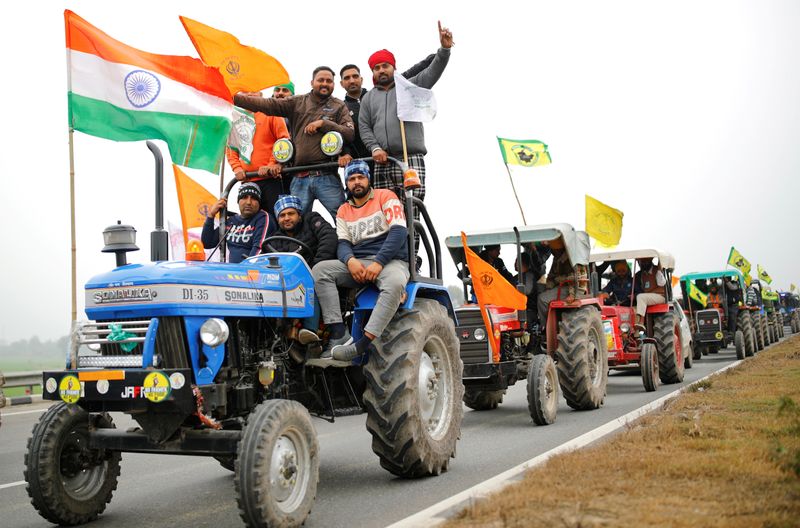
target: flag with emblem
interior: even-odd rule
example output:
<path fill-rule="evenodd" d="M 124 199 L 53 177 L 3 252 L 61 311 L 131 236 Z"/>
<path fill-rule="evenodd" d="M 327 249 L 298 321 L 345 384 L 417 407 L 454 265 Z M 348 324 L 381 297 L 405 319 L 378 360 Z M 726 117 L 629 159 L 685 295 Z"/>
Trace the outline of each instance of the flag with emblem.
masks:
<path fill-rule="evenodd" d="M 585 220 L 586 232 L 603 246 L 612 247 L 618 245 L 621 237 L 623 216 L 623 212 L 605 204 L 588 195 L 585 195 Z"/>
<path fill-rule="evenodd" d="M 231 96 L 219 71 L 194 58 L 153 54 L 135 49 L 112 38 L 71 11 L 65 9 L 65 21 L 68 73 L 68 99 L 69 127 L 94 136 L 117 141 L 132 141 L 159 139 L 166 142 L 173 162 L 184 166 L 218 172 L 231 126 Z"/>
<path fill-rule="evenodd" d="M 209 209 L 219 200 L 205 188 L 183 172 L 177 165 L 173 164 L 173 170 L 175 177 L 175 181 L 185 241 L 188 245 L 188 234 L 190 229 L 200 227 L 204 225 Z"/>
<path fill-rule="evenodd" d="M 729 255 L 727 262 L 730 265 L 741 271 L 744 275 L 748 275 L 751 269 L 751 264 L 745 259 L 741 253 L 732 246 L 730 250 Z"/>
<path fill-rule="evenodd" d="M 772 284 L 772 279 L 763 267 L 759 264 L 757 266 L 758 278 L 768 284 Z"/>
<path fill-rule="evenodd" d="M 256 92 L 276 85 L 289 83 L 290 79 L 287 71 L 279 61 L 270 55 L 256 48 L 244 45 L 233 35 L 183 16 L 179 16 L 184 28 L 201 58 L 208 65 L 217 68 L 222 75 L 231 95 L 241 92 Z"/>
<path fill-rule="evenodd" d="M 252 112 L 233 106 L 233 115 L 232 126 L 228 141 L 228 148 L 235 151 L 239 154 L 239 158 L 247 164 L 251 163 L 251 156 L 254 149 L 253 144 L 253 140 L 256 126 L 255 117 Z"/>
<path fill-rule="evenodd" d="M 689 282 L 688 287 L 688 293 L 689 297 L 699 303 L 704 307 L 707 305 L 707 295 L 704 293 L 691 282 Z"/>
<path fill-rule="evenodd" d="M 551 158 L 548 150 L 548 146 L 542 142 L 537 140 L 516 140 L 497 137 L 505 165 L 517 165 L 527 167 L 543 166 L 551 163 Z"/>
<path fill-rule="evenodd" d="M 492 346 L 493 357 L 499 362 L 499 344 L 498 339 L 494 334 L 485 306 L 489 304 L 520 310 L 525 310 L 527 305 L 527 297 L 506 280 L 503 276 L 488 263 L 479 257 L 473 250 L 468 247 L 466 236 L 462 231 L 461 235 L 462 243 L 465 253 L 465 260 L 472 279 L 472 284 Z"/>

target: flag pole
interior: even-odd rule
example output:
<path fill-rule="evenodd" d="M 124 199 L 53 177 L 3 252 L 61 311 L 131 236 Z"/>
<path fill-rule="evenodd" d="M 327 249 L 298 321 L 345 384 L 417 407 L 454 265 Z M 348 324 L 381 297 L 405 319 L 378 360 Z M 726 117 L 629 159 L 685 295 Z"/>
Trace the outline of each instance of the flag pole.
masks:
<path fill-rule="evenodd" d="M 70 219 L 71 241 L 71 322 L 75 322 L 77 318 L 77 290 L 76 285 L 77 281 L 76 274 L 76 238 L 75 215 L 75 182 L 74 159 L 73 137 L 74 131 L 71 126 L 69 129 L 69 153 L 70 175 Z"/>
<path fill-rule="evenodd" d="M 506 167 L 509 177 L 514 195 L 521 213 L 524 225 L 528 225 L 527 224 L 521 204 L 517 194 L 515 188 L 508 164 L 504 163 Z"/>
<path fill-rule="evenodd" d="M 400 120 L 400 124 L 402 144 L 404 160 L 404 164 L 408 165 L 407 145 L 406 140 L 406 136 L 404 124 L 404 120 Z"/>

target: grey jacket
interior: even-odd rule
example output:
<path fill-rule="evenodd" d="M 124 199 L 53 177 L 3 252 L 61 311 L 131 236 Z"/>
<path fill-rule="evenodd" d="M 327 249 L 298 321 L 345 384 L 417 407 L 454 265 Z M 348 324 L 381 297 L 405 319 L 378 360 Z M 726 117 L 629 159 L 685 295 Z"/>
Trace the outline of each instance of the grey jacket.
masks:
<path fill-rule="evenodd" d="M 389 90 L 383 90 L 377 87 L 373 88 L 362 98 L 358 123 L 361 139 L 369 152 L 373 152 L 379 148 L 385 150 L 390 156 L 397 157 L 402 156 L 402 140 L 400 130 L 400 122 L 397 116 L 397 108 L 395 88 L 393 85 Z M 449 60 L 451 49 L 439 48 L 431 64 L 422 71 L 408 80 L 418 86 L 430 89 L 440 78 Z M 407 122 L 405 128 L 408 154 L 426 154 L 423 123 Z"/>

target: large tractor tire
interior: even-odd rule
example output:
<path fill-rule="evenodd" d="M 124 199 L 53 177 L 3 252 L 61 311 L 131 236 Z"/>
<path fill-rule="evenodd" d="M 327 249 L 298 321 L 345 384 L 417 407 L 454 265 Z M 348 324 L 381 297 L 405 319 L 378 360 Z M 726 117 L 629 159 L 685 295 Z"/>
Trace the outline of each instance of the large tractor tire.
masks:
<path fill-rule="evenodd" d="M 307 518 L 314 503 L 319 477 L 319 446 L 310 415 L 303 405 L 295 401 L 277 399 L 266 401 L 255 407 L 248 417 L 237 452 L 234 481 L 240 515 L 247 527 L 281 527 L 300 526 Z"/>
<path fill-rule="evenodd" d="M 418 298 L 413 309 L 398 312 L 375 344 L 377 349 L 373 351 L 364 370 L 367 386 L 363 397 L 368 414 L 366 425 L 373 438 L 372 449 L 378 456 L 382 467 L 395 475 L 408 478 L 439 474 L 447 470 L 450 458 L 455 456 L 456 443 L 460 435 L 463 412 L 462 402 L 464 390 L 462 381 L 463 364 L 459 355 L 459 344 L 454 325 L 444 306 L 433 300 Z"/>
<path fill-rule="evenodd" d="M 793 316 L 790 320 L 791 330 L 793 334 L 797 334 L 800 330 L 800 322 L 799 322 L 797 317 Z"/>
<path fill-rule="evenodd" d="M 742 331 L 744 338 L 745 356 L 750 357 L 754 355 L 756 351 L 756 345 L 751 315 L 749 311 L 740 311 L 737 318 L 737 328 Z"/>
<path fill-rule="evenodd" d="M 464 404 L 471 409 L 479 411 L 490 410 L 496 409 L 503 400 L 506 390 L 481 390 L 465 387 L 463 399 Z"/>
<path fill-rule="evenodd" d="M 756 312 L 751 312 L 751 318 L 753 323 L 755 340 L 756 342 L 756 350 L 759 351 L 763 350 L 765 346 L 766 346 L 761 318 L 761 314 Z"/>
<path fill-rule="evenodd" d="M 705 347 L 701 344 L 694 344 L 693 347 L 692 351 L 692 355 L 694 360 L 700 360 L 704 354 Z"/>
<path fill-rule="evenodd" d="M 654 336 L 658 353 L 659 369 L 659 375 L 662 382 L 666 384 L 681 383 L 684 378 L 684 366 L 680 335 L 680 322 L 676 314 L 669 312 L 654 316 Z"/>
<path fill-rule="evenodd" d="M 782 312 L 778 312 L 776 318 L 777 316 L 777 324 L 779 336 L 780 338 L 784 338 L 785 336 L 785 323 L 784 319 L 783 314 Z"/>
<path fill-rule="evenodd" d="M 600 311 L 592 306 L 584 306 L 576 309 L 566 310 L 562 313 L 557 339 L 556 362 L 561 390 L 569 406 L 574 409 L 581 410 L 597 409 L 602 405 L 606 392 L 608 373 L 608 358 L 607 343 L 604 333 Z"/>
<path fill-rule="evenodd" d="M 558 373 L 554 362 L 548 354 L 537 354 L 531 361 L 527 379 L 527 390 L 528 406 L 531 417 L 536 425 L 548 425 L 554 423 L 556 419 L 558 404 Z"/>
<path fill-rule="evenodd" d="M 693 362 L 695 358 L 694 345 L 690 340 L 688 350 L 681 350 L 684 358 L 684 369 L 689 369 L 693 368 Z"/>
<path fill-rule="evenodd" d="M 116 488 L 120 470 L 121 452 L 89 448 L 89 431 L 99 428 L 115 428 L 111 417 L 106 414 L 90 414 L 78 406 L 59 402 L 48 409 L 34 427 L 27 444 L 27 451 L 24 458 L 24 476 L 31 501 L 39 514 L 51 523 L 69 526 L 83 524 L 95 519 L 104 511 Z"/>
<path fill-rule="evenodd" d="M 642 348 L 640 358 L 640 364 L 642 379 L 644 387 L 647 392 L 652 392 L 656 390 L 660 384 L 659 369 L 659 359 L 656 346 L 652 343 L 645 343 Z"/>
<path fill-rule="evenodd" d="M 768 333 L 769 326 L 766 314 L 761 314 L 761 318 L 762 334 L 764 337 L 764 346 L 766 347 L 772 344 L 769 338 L 769 331 Z"/>
<path fill-rule="evenodd" d="M 734 341 L 737 359 L 741 360 L 745 358 L 745 341 L 744 334 L 742 330 L 737 330 L 734 335 Z"/>

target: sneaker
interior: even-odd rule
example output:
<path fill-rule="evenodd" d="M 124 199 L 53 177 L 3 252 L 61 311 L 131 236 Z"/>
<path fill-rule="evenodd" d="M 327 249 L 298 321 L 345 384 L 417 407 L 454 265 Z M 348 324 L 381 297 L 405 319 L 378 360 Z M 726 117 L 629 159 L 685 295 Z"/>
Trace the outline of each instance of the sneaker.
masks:
<path fill-rule="evenodd" d="M 331 351 L 333 359 L 340 361 L 351 361 L 360 355 L 357 348 L 356 343 L 351 340 L 348 343 L 334 346 Z"/>
<path fill-rule="evenodd" d="M 337 339 L 330 339 L 324 348 L 322 353 L 320 356 L 321 359 L 328 359 L 332 357 L 332 353 L 331 352 L 334 347 L 342 345 L 348 345 L 353 343 L 353 339 L 350 334 L 349 331 L 345 330 L 345 334 L 341 337 Z"/>
<path fill-rule="evenodd" d="M 301 328 L 298 333 L 297 339 L 300 343 L 304 345 L 308 345 L 315 342 L 320 341 L 319 336 L 314 332 L 307 329 Z"/>

